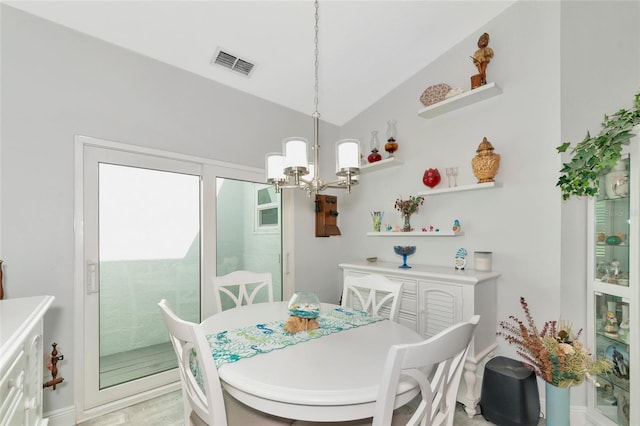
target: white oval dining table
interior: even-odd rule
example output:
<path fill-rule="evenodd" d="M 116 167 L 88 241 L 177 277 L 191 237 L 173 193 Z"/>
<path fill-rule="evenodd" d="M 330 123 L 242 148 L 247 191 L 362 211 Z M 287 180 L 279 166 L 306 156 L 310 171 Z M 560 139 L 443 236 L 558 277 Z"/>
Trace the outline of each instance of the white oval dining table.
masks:
<path fill-rule="evenodd" d="M 388 319 L 321 337 L 230 363 L 223 364 L 217 369 L 223 386 L 234 398 L 260 411 L 287 418 L 310 421 L 345 421 L 372 417 L 384 364 L 391 345 L 417 342 L 425 339 L 412 330 Z M 287 308 L 288 302 L 261 303 L 230 309 L 216 314 L 201 322 L 206 335 L 277 320 L 286 321 L 289 315 Z M 415 382 L 408 380 L 400 383 L 396 399 L 396 408 L 410 401 L 419 391 Z M 320 311 L 327 311 L 338 306 L 323 303 Z"/>

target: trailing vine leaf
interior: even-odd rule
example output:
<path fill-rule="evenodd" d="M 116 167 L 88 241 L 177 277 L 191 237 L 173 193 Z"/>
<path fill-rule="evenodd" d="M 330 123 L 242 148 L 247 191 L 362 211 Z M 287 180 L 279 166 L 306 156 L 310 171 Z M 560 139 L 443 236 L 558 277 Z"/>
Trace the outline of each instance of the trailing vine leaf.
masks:
<path fill-rule="evenodd" d="M 572 196 L 596 196 L 599 189 L 599 178 L 604 171 L 614 166 L 621 157 L 623 145 L 628 145 L 630 140 L 634 135 L 631 130 L 640 123 L 640 91 L 634 95 L 634 106 L 630 109 L 621 109 L 610 116 L 605 115 L 598 135 L 592 137 L 589 132 L 582 141 L 572 148 L 570 142 L 565 142 L 555 148 L 560 153 L 569 152 L 572 157 L 568 163 L 563 163 L 556 186 L 560 187 L 563 199 L 567 200 Z"/>

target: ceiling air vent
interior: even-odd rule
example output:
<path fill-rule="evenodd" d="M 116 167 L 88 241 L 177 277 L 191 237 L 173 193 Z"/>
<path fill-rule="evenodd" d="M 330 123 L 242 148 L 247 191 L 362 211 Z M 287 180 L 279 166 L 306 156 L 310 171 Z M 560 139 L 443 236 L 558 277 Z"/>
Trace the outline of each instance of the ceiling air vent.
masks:
<path fill-rule="evenodd" d="M 255 65 L 247 60 L 241 59 L 231 54 L 220 49 L 218 49 L 211 63 L 216 64 L 246 76 L 249 76 L 253 69 L 254 69 Z"/>

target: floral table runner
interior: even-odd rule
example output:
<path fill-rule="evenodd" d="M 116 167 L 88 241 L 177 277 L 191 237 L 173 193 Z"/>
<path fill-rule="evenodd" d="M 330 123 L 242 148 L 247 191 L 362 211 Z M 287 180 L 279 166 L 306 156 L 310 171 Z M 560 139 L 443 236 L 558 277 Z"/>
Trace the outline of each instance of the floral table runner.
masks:
<path fill-rule="evenodd" d="M 226 363 L 232 363 L 244 358 L 249 358 L 261 353 L 265 353 L 338 332 L 384 320 L 384 317 L 374 316 L 366 312 L 340 307 L 319 314 L 318 321 L 321 328 L 290 334 L 284 331 L 284 321 L 274 321 L 233 330 L 224 331 L 214 334 L 206 335 L 217 368 Z"/>

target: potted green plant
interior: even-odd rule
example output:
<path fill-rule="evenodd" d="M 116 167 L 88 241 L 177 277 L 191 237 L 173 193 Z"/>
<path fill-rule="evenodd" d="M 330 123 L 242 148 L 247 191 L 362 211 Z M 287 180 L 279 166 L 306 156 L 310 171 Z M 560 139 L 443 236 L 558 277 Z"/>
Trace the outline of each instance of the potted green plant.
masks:
<path fill-rule="evenodd" d="M 622 109 L 610 116 L 605 115 L 600 133 L 596 136 L 591 136 L 588 132 L 585 138 L 569 151 L 572 157 L 569 162 L 564 163 L 560 171 L 561 175 L 556 184 L 561 190 L 563 199 L 567 200 L 572 196 L 595 196 L 599 189 L 599 178 L 604 171 L 614 166 L 621 157 L 623 145 L 628 145 L 630 140 L 634 135 L 632 131 L 633 127 L 640 124 L 640 91 L 635 96 L 634 106 L 630 109 Z M 571 146 L 571 142 L 566 142 L 556 148 L 559 153 L 565 153 Z"/>

